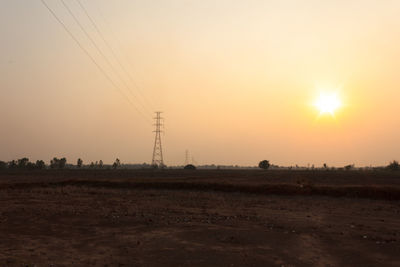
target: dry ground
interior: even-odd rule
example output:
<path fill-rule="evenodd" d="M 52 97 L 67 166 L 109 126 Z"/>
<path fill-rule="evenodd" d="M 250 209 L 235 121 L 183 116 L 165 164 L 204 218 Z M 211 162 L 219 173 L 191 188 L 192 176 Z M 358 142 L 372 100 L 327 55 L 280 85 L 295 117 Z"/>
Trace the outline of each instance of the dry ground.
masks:
<path fill-rule="evenodd" d="M 294 172 L 224 171 L 168 171 L 162 172 L 138 171 L 110 171 L 16 172 L 0 174 L 0 266 L 400 266 L 400 201 L 398 195 L 400 180 L 397 174 L 382 172 Z M 331 194 L 332 190 L 353 192 L 347 196 Z M 365 196 L 354 194 L 353 190 L 364 190 L 372 187 Z M 317 191 L 319 187 L 328 187 L 330 191 Z M 271 186 L 278 191 L 274 194 L 268 193 Z M 384 195 L 385 190 L 389 190 L 389 198 Z M 258 191 L 252 188 L 265 188 Z"/>

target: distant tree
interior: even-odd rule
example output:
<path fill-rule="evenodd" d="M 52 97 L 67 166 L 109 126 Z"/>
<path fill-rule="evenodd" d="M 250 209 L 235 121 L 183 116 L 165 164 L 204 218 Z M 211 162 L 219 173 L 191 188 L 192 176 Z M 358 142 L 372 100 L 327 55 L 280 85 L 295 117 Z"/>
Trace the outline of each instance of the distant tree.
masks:
<path fill-rule="evenodd" d="M 59 168 L 61 169 L 65 168 L 67 161 L 65 157 L 60 159 L 60 163 Z"/>
<path fill-rule="evenodd" d="M 0 170 L 3 170 L 7 168 L 7 163 L 3 161 L 0 161 Z"/>
<path fill-rule="evenodd" d="M 50 161 L 50 167 L 51 169 L 55 169 L 58 168 L 59 164 L 59 159 L 55 157 L 51 160 Z"/>
<path fill-rule="evenodd" d="M 83 160 L 80 158 L 78 158 L 77 163 L 77 168 L 81 168 L 83 164 Z"/>
<path fill-rule="evenodd" d="M 13 160 L 8 163 L 8 168 L 11 169 L 16 169 L 18 166 L 17 161 Z"/>
<path fill-rule="evenodd" d="M 196 170 L 196 167 L 194 165 L 190 164 L 187 165 L 183 168 L 186 170 Z"/>
<path fill-rule="evenodd" d="M 104 165 L 102 160 L 100 160 L 98 166 L 101 170 L 102 169 Z"/>
<path fill-rule="evenodd" d="M 25 157 L 25 158 L 18 159 L 17 164 L 18 169 L 23 169 L 27 168 L 27 164 L 29 163 L 29 159 Z"/>
<path fill-rule="evenodd" d="M 323 166 L 324 169 L 328 169 L 328 167 L 326 163 L 324 163 Z"/>
<path fill-rule="evenodd" d="M 267 170 L 270 166 L 270 162 L 267 160 L 262 160 L 264 161 L 260 161 L 258 167 L 259 165 L 259 168 Z"/>
<path fill-rule="evenodd" d="M 29 170 L 33 170 L 36 169 L 36 164 L 32 162 L 29 162 L 27 163 L 25 168 Z"/>
<path fill-rule="evenodd" d="M 91 162 L 89 166 L 89 168 L 93 169 L 94 167 L 95 169 L 95 165 L 94 162 Z"/>
<path fill-rule="evenodd" d="M 35 166 L 36 164 L 36 169 L 45 169 L 46 167 L 45 162 L 42 160 L 37 160 Z"/>
<path fill-rule="evenodd" d="M 67 161 L 65 157 L 60 159 L 59 159 L 55 157 L 50 161 L 50 168 L 55 169 L 61 169 L 65 168 L 66 164 Z"/>
<path fill-rule="evenodd" d="M 112 166 L 114 170 L 115 169 L 119 168 L 121 164 L 119 159 L 117 158 L 113 164 Z"/>
<path fill-rule="evenodd" d="M 395 160 L 391 162 L 390 163 L 387 167 L 389 170 L 395 171 L 399 171 L 400 169 L 400 163 L 399 165 L 398 161 Z"/>

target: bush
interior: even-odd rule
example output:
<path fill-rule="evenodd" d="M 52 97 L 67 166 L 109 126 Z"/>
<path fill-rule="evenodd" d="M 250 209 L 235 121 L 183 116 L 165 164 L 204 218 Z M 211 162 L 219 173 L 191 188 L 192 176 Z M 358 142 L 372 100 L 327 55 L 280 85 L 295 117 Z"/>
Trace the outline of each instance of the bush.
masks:
<path fill-rule="evenodd" d="M 399 171 L 400 169 L 400 165 L 397 161 L 393 160 L 395 161 L 391 162 L 390 163 L 387 167 L 389 170 L 395 171 Z"/>
<path fill-rule="evenodd" d="M 270 164 L 268 160 L 262 160 L 264 161 L 260 161 L 258 167 L 259 165 L 259 168 L 267 170 L 270 166 Z"/>
<path fill-rule="evenodd" d="M 186 170 L 196 170 L 196 167 L 194 165 L 190 164 L 187 165 L 183 168 Z"/>

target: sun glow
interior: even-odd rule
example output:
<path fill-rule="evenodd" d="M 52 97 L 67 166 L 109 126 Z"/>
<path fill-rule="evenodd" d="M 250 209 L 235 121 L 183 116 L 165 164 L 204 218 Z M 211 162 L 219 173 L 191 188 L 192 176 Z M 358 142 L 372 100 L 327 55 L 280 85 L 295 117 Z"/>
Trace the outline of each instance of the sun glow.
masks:
<path fill-rule="evenodd" d="M 327 114 L 334 116 L 335 111 L 342 106 L 341 100 L 339 98 L 338 94 L 335 92 L 321 92 L 318 98 L 315 100 L 314 105 L 319 111 L 320 115 Z"/>

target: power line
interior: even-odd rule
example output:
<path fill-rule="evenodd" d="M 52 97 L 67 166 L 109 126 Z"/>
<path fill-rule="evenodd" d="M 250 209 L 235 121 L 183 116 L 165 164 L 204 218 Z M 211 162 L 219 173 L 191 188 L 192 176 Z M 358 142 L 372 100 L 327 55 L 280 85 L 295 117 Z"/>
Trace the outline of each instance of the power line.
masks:
<path fill-rule="evenodd" d="M 135 108 L 137 112 L 143 116 L 143 118 L 149 121 L 147 117 L 144 116 L 144 115 L 131 101 L 115 83 L 105 71 L 96 61 L 84 47 L 68 28 L 65 24 L 48 5 L 44 0 L 41 0 L 42 3 L 52 15 L 68 34 L 75 42 L 79 47 L 89 58 L 92 62 L 100 71 L 105 77 L 122 96 Z"/>
<path fill-rule="evenodd" d="M 80 22 L 79 20 L 65 2 L 66 1 L 62 0 L 61 1 L 63 5 L 74 20 L 78 25 L 83 32 L 106 62 L 111 69 L 122 82 L 125 87 L 127 88 L 128 92 L 130 91 L 133 97 L 137 99 L 137 97 L 133 95 L 129 87 L 126 83 L 125 81 L 119 73 L 114 67 L 108 58 L 99 47 L 93 39 Z M 144 110 L 146 110 L 145 106 L 139 101 L 140 104 Z"/>
<path fill-rule="evenodd" d="M 118 45 L 120 50 L 127 59 L 128 57 L 126 51 L 126 49 L 124 49 L 122 43 L 116 34 L 110 26 L 109 23 L 105 17 L 102 13 L 99 7 L 97 7 L 97 10 L 104 23 L 108 26 L 108 29 L 112 35 L 113 39 L 117 41 L 116 42 Z M 151 97 L 150 100 L 146 97 L 140 89 L 140 87 L 136 81 L 132 78 L 134 84 L 143 97 L 143 98 L 149 106 L 154 107 L 154 102 L 151 101 Z M 129 60 L 126 60 L 126 61 L 131 68 L 132 69 L 134 68 Z"/>
<path fill-rule="evenodd" d="M 123 71 L 128 77 L 130 81 L 134 86 L 137 90 L 142 99 L 147 105 L 152 106 L 143 93 L 142 93 L 137 84 L 130 73 L 124 66 L 119 58 L 110 44 L 104 36 L 104 35 L 97 25 L 97 24 L 91 16 L 80 0 L 76 0 L 76 1 L 82 9 L 93 26 L 96 31 L 103 41 L 107 47 L 111 52 L 111 53 L 118 64 Z M 131 94 L 133 93 L 130 90 Z"/>

